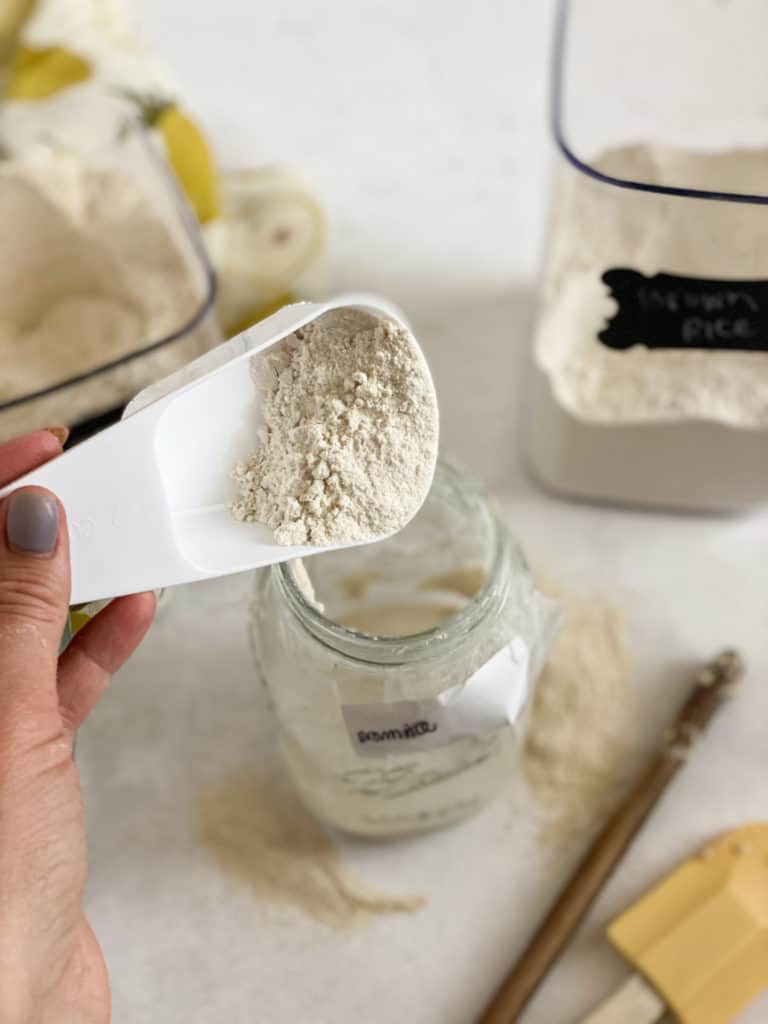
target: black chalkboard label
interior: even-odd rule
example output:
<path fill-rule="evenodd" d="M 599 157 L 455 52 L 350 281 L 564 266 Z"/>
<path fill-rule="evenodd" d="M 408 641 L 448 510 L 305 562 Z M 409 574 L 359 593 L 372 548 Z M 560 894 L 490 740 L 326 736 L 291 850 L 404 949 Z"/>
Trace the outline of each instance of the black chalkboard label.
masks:
<path fill-rule="evenodd" d="M 617 268 L 603 273 L 602 279 L 618 304 L 618 311 L 598 335 L 599 340 L 610 348 L 624 350 L 638 344 L 654 348 L 768 351 L 768 280 L 737 281 L 685 277 L 663 273 L 650 277 L 631 269 Z"/>

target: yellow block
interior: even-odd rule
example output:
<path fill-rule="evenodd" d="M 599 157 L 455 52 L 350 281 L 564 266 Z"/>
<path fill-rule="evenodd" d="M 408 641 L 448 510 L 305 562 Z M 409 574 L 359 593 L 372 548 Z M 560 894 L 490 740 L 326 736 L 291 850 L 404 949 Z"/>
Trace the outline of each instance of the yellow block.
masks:
<path fill-rule="evenodd" d="M 658 991 L 682 1024 L 729 1024 L 744 1007 L 768 987 L 768 823 L 753 824 L 723 835 L 695 858 L 685 863 L 609 926 L 608 935 L 613 944 Z"/>

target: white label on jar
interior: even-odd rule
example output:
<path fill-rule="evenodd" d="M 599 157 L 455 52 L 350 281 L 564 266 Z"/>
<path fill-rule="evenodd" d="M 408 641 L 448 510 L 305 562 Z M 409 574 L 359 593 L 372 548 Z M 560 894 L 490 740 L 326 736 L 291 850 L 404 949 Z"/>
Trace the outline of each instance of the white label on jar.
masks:
<path fill-rule="evenodd" d="M 359 754 L 366 757 L 379 757 L 395 753 L 406 753 L 437 748 L 457 739 L 486 734 L 516 721 L 524 703 L 528 688 L 529 650 L 524 641 L 517 636 L 512 642 L 499 651 L 463 684 L 451 687 L 431 699 L 385 703 L 342 705 L 341 709 L 351 742 Z"/>

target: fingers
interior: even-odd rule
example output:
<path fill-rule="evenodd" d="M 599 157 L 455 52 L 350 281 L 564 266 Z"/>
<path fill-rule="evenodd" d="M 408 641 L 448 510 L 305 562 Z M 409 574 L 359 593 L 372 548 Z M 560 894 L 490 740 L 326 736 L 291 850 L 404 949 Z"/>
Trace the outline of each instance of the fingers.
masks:
<path fill-rule="evenodd" d="M 56 668 L 59 645 L 67 616 L 70 584 L 68 539 L 64 509 L 53 494 L 41 488 L 30 487 L 14 491 L 0 502 L 0 707 L 20 694 L 47 691 L 50 698 L 56 699 Z"/>
<path fill-rule="evenodd" d="M 62 718 L 73 733 L 81 726 L 100 699 L 109 682 L 111 676 L 124 662 L 141 642 L 153 619 L 156 604 L 154 594 L 144 593 L 116 599 L 77 634 L 61 658 L 59 663 L 58 692 Z"/>
<path fill-rule="evenodd" d="M 63 427 L 52 427 L 0 444 L 0 487 L 7 485 L 19 477 L 61 454 L 63 446 L 69 432 Z"/>

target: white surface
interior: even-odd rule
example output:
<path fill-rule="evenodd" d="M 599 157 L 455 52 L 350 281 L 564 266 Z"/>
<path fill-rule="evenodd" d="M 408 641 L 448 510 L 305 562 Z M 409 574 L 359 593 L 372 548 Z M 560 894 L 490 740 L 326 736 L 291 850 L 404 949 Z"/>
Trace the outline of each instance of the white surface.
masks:
<path fill-rule="evenodd" d="M 401 304 L 432 361 L 444 419 L 444 442 L 493 486 L 533 561 L 577 587 L 610 593 L 626 612 L 637 662 L 638 746 L 645 747 L 686 691 L 688 666 L 728 643 L 740 645 L 751 660 L 749 681 L 663 802 L 570 949 L 525 1015 L 523 1024 L 572 1024 L 617 986 L 627 973 L 601 934 L 609 919 L 716 831 L 768 814 L 768 652 L 768 519 L 697 519 L 593 508 L 552 500 L 535 489 L 522 470 L 518 439 L 518 369 L 529 334 L 531 292 L 544 220 L 548 169 L 543 90 L 551 3 L 496 0 L 467 4 L 296 0 L 279 8 L 238 0 L 206 4 L 136 0 L 148 33 L 175 67 L 192 109 L 202 115 L 223 160 L 230 165 L 282 158 L 299 164 L 325 197 L 336 229 L 337 286 L 373 289 Z M 260 905 L 244 883 L 221 873 L 198 835 L 197 798 L 201 786 L 272 763 L 271 723 L 251 666 L 245 633 L 247 580 L 235 578 L 178 590 L 135 660 L 120 676 L 83 735 L 77 752 L 85 783 L 91 838 L 91 882 L 87 906 L 111 966 L 117 1024 L 359 1024 L 466 1024 L 474 1019 L 535 926 L 580 849 L 557 855 L 539 846 L 523 803 L 498 804 L 476 819 L 439 835 L 386 845 L 344 843 L 342 855 L 371 881 L 396 892 L 428 895 L 427 910 L 342 934 Z M 745 1024 L 766 1021 L 768 999 L 744 1015 Z"/>

